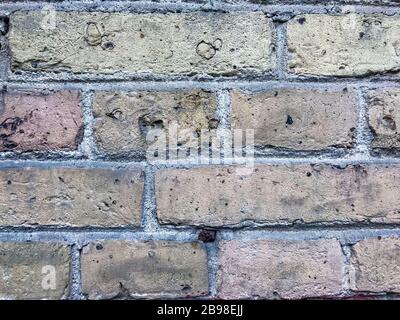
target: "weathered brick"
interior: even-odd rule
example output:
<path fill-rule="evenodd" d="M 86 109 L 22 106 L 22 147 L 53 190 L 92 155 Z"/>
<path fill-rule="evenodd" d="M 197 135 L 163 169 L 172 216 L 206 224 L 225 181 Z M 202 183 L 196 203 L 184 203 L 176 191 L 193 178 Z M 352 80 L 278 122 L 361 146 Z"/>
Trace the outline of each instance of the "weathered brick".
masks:
<path fill-rule="evenodd" d="M 319 150 L 331 147 L 351 147 L 354 141 L 353 133 L 356 126 L 357 116 L 357 102 L 355 93 L 345 88 L 344 90 L 296 89 L 279 89 L 256 93 L 249 93 L 238 91 L 232 92 L 232 129 L 254 129 L 254 139 L 256 147 L 280 147 L 298 150 Z"/>
<path fill-rule="evenodd" d="M 298 298 L 326 296 L 339 294 L 342 288 L 344 269 L 344 259 L 339 242 L 334 240 L 295 241 L 273 240 L 250 240 L 244 241 L 233 240 L 229 241 L 221 241 L 218 261 L 219 267 L 217 275 L 219 297 L 227 299 L 250 298 L 264 298 L 271 299 L 275 298 L 294 299 Z"/>
<path fill-rule="evenodd" d="M 384 292 L 400 292 L 400 239 L 392 237 L 390 238 L 380 238 L 366 239 L 359 242 L 352 246 L 352 253 L 350 274 L 351 286 L 352 290 L 361 291 Z"/>
<path fill-rule="evenodd" d="M 22 299 L 26 300 L 37 299 L 61 299 L 67 297 L 69 289 L 69 279 L 70 267 L 69 248 L 64 245 L 52 243 L 0 243 L 0 299 Z"/>
<path fill-rule="evenodd" d="M 96 226 L 111 227 L 127 225 L 140 225 L 141 205 L 143 187 L 143 178 L 141 170 L 107 169 L 83 169 L 61 168 L 53 169 L 31 168 L 0 169 L 0 225 L 5 226 L 36 225 L 75 226 Z"/>
<path fill-rule="evenodd" d="M 122 297 L 143 295 L 158 296 L 172 296 L 177 297 L 200 296 L 208 294 L 207 254 L 204 247 L 198 242 L 186 243 L 179 243 L 164 241 L 133 242 L 125 241 L 106 241 L 99 243 L 92 243 L 84 248 L 81 259 L 82 271 L 83 292 L 90 299 L 104 299 L 116 297 Z"/>
<path fill-rule="evenodd" d="M 337 15 L 305 14 L 289 21 L 287 29 L 288 41 L 288 48 L 290 55 L 289 67 L 291 72 L 302 74 L 345 76 L 360 76 L 374 73 L 397 72 L 400 68 L 400 42 L 397 37 L 400 26 L 400 18 L 380 15 L 367 15 L 357 14 Z"/>
<path fill-rule="evenodd" d="M 400 121 L 400 90 L 395 88 L 389 88 L 387 89 L 380 89 L 374 90 L 369 93 L 369 125 L 373 132 L 374 132 L 373 147 L 387 149 L 400 147 L 400 133 L 399 129 Z"/>
<path fill-rule="evenodd" d="M 51 150 L 63 149 L 68 150 L 76 149 L 81 139 L 83 130 L 82 115 L 82 111 L 79 93 L 75 91 L 62 91 L 53 93 L 47 92 L 24 92 L 12 91 L 3 94 L 0 110 L 0 151 L 7 151 L 11 150 L 20 151 Z"/>
<path fill-rule="evenodd" d="M 158 217 L 162 223 L 220 226 L 232 225 L 247 221 L 253 221 L 274 224 L 308 223 L 329 222 L 333 223 L 376 222 L 382 223 L 399 222 L 400 214 L 400 171 L 398 166 L 373 165 L 340 167 L 320 164 L 312 165 L 256 165 L 251 175 L 241 175 L 235 169 L 239 167 L 226 166 L 204 167 L 189 169 L 166 169 L 158 171 L 155 178 Z"/>
<path fill-rule="evenodd" d="M 175 123 L 177 125 L 178 143 L 184 146 L 192 141 L 189 136 L 195 137 L 197 143 L 197 133 L 203 130 L 215 129 L 219 123 L 216 117 L 216 97 L 214 93 L 198 90 L 190 91 L 160 92 L 98 92 L 95 97 L 93 106 L 94 118 L 94 132 L 99 147 L 104 151 L 111 154 L 134 151 L 145 152 L 152 142 L 146 140 L 147 135 L 151 129 L 161 129 L 167 135 L 171 126 Z"/>
<path fill-rule="evenodd" d="M 70 71 L 76 73 L 87 73 L 108 74 L 118 72 L 130 72 L 164 74 L 196 74 L 201 73 L 223 75 L 239 74 L 243 72 L 265 72 L 274 67 L 272 22 L 261 12 L 242 13 L 209 13 L 211 12 L 151 14 L 58 12 L 56 16 L 56 27 L 51 30 L 42 28 L 43 12 L 17 12 L 11 16 L 10 44 L 13 70 L 29 70 Z"/>

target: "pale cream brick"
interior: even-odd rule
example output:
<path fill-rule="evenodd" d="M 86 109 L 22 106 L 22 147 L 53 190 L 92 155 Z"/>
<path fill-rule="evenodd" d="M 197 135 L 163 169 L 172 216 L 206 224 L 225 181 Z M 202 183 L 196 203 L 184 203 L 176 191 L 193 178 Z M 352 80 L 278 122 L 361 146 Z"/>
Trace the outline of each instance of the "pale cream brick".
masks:
<path fill-rule="evenodd" d="M 308 14 L 295 17 L 288 23 L 287 30 L 289 57 L 289 68 L 292 73 L 334 76 L 361 76 L 376 73 L 397 72 L 400 68 L 400 42 L 397 37 L 400 29 L 400 20 L 397 16 L 371 15 L 365 15 L 352 13 L 339 15 L 315 14 Z"/>
<path fill-rule="evenodd" d="M 10 45 L 13 70 L 28 70 L 67 71 L 78 73 L 112 74 L 117 72 L 167 74 L 195 74 L 230 75 L 245 73 L 270 71 L 275 65 L 275 61 L 272 41 L 274 36 L 272 23 L 262 12 L 214 13 L 208 12 L 186 13 L 148 13 L 144 14 L 122 13 L 56 12 L 56 27 L 52 29 L 42 27 L 43 12 L 15 12 L 11 16 Z"/>

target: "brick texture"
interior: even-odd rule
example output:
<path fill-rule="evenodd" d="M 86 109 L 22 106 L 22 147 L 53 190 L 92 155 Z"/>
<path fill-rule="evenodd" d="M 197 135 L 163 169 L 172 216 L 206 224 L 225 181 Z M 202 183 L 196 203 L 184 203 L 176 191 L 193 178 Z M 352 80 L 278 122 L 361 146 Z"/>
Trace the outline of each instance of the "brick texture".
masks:
<path fill-rule="evenodd" d="M 315 0 L 209 0 L 81 1 L 51 0 L 33 1 L 0 1 L 0 299 L 209 299 L 400 299 L 400 242 L 400 83 L 400 15 L 399 0 L 335 0 L 328 3 Z M 49 288 L 53 266 L 56 278 L 55 288 Z"/>
<path fill-rule="evenodd" d="M 391 17 L 380 15 L 363 15 L 354 13 L 345 15 L 332 15 L 310 14 L 299 16 L 289 22 L 287 31 L 288 39 L 288 48 L 290 56 L 289 65 L 290 71 L 294 73 L 333 76 L 359 76 L 374 73 L 397 72 L 400 66 L 400 43 L 397 36 L 400 25 L 400 20 L 396 17 Z"/>
<path fill-rule="evenodd" d="M 56 28 L 43 30 L 43 14 L 39 12 L 17 12 L 11 16 L 10 46 L 13 59 L 12 64 L 14 70 L 31 70 L 71 71 L 78 73 L 101 73 L 132 72 L 164 74 L 185 74 L 202 73 L 227 75 L 245 72 L 260 72 L 269 71 L 274 65 L 274 58 L 272 50 L 272 42 L 273 34 L 272 25 L 262 13 L 191 13 L 169 14 L 81 13 L 57 12 Z"/>
<path fill-rule="evenodd" d="M 71 91 L 64 91 L 52 93 L 30 92 L 32 93 L 15 91 L 4 93 L 2 99 L 3 103 L 0 107 L 0 151 L 26 151 L 49 150 L 71 150 L 76 149 L 82 138 L 83 129 L 82 112 L 79 93 Z"/>
<path fill-rule="evenodd" d="M 197 242 L 187 243 L 177 243 L 165 241 L 136 242 L 120 241 L 107 241 L 103 242 L 92 243 L 83 249 L 82 260 L 82 270 L 83 292 L 91 299 L 102 299 L 118 297 L 140 296 L 138 295 L 186 297 L 207 295 L 208 289 L 207 254 L 203 246 Z"/>
<path fill-rule="evenodd" d="M 85 169 L 51 169 L 26 168 L 22 169 L 8 169 L 0 170 L 0 226 L 38 225 L 73 226 L 99 226 L 110 227 L 134 225 L 140 225 L 142 195 L 143 191 L 143 176 L 141 171 L 133 170 Z"/>
<path fill-rule="evenodd" d="M 344 269 L 344 259 L 340 245 L 336 240 L 305 241 L 290 241 L 268 240 L 245 241 L 233 240 L 220 243 L 219 268 L 217 276 L 219 296 L 225 299 L 260 298 L 272 299 L 281 298 L 291 299 L 335 295 L 339 294 L 342 288 Z"/>
<path fill-rule="evenodd" d="M 177 145 L 184 146 L 192 146 L 191 142 L 201 130 L 210 130 L 218 128 L 218 121 L 216 117 L 216 99 L 215 94 L 199 90 L 194 90 L 189 92 L 98 92 L 94 100 L 94 130 L 98 145 L 106 152 L 110 154 L 115 154 L 135 151 L 144 153 L 152 144 L 157 145 L 150 134 L 152 130 L 162 130 L 166 135 L 173 130 L 172 126 L 177 125 Z M 166 150 L 167 146 L 160 143 L 160 147 Z"/>
<path fill-rule="evenodd" d="M 26 300 L 49 299 L 59 299 L 68 297 L 69 283 L 70 262 L 69 253 L 69 248 L 65 245 L 49 243 L 0 243 L 0 299 L 21 299 Z"/>
<path fill-rule="evenodd" d="M 326 165 L 299 165 L 287 166 L 257 165 L 252 174 L 244 176 L 239 174 L 236 167 L 223 166 L 208 168 L 160 170 L 156 175 L 156 188 L 158 217 L 162 223 L 219 226 L 232 225 L 248 221 L 264 222 L 271 224 L 338 222 L 344 223 L 355 222 L 378 222 L 383 223 L 398 222 L 399 218 L 400 203 L 397 195 L 400 189 L 400 172 L 398 166 L 356 166 L 338 167 Z"/>
<path fill-rule="evenodd" d="M 400 118 L 400 89 L 390 88 L 388 89 L 380 89 L 371 91 L 369 95 L 369 124 L 374 134 L 373 147 L 380 149 L 396 149 L 400 147 L 400 134 L 399 130 Z"/>
<path fill-rule="evenodd" d="M 357 118 L 357 102 L 354 92 L 350 92 L 345 88 L 339 91 L 289 89 L 278 89 L 254 94 L 236 91 L 232 95 L 232 129 L 254 129 L 255 146 L 260 147 L 277 147 L 302 150 L 321 150 L 332 146 L 341 147 L 350 147 L 354 142 L 354 134 Z"/>
<path fill-rule="evenodd" d="M 351 272 L 351 289 L 359 291 L 384 292 L 400 292 L 400 239 L 392 237 L 390 238 L 375 238 L 363 240 L 357 243 L 352 247 Z"/>

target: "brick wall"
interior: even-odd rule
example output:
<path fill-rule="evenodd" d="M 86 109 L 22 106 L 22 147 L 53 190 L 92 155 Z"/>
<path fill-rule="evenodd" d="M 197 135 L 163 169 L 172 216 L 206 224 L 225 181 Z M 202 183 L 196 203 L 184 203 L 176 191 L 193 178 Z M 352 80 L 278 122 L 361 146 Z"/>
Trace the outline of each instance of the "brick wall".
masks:
<path fill-rule="evenodd" d="M 248 299 L 349 298 L 393 299 L 400 293 L 400 83 L 400 9 L 396 0 L 315 1 L 311 0 L 112 1 L 1 1 L 0 6 L 0 78 L 2 90 L 0 104 L 0 299 L 98 299 L 147 297 L 184 298 L 244 298 Z M 169 129 L 166 139 L 170 141 L 173 126 L 177 126 L 177 149 L 152 149 L 160 134 Z M 253 149 L 247 143 L 231 151 L 230 138 L 247 130 L 252 134 Z"/>

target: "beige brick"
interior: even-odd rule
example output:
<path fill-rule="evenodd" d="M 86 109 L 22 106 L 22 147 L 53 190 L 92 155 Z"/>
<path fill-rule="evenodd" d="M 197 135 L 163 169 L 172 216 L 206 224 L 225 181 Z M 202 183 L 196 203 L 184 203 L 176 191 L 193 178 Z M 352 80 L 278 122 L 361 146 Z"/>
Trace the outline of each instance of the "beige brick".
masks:
<path fill-rule="evenodd" d="M 395 88 L 388 88 L 384 89 L 380 89 L 374 90 L 369 93 L 369 124 L 374 133 L 373 147 L 387 149 L 400 147 L 400 133 L 399 129 L 400 121 L 400 90 Z"/>
<path fill-rule="evenodd" d="M 350 275 L 352 289 L 358 291 L 387 292 L 400 292 L 400 239 L 392 237 L 383 239 L 377 238 L 363 240 L 355 244 L 352 248 L 352 253 Z"/>
<path fill-rule="evenodd" d="M 52 300 L 66 298 L 69 290 L 70 256 L 68 247 L 64 245 L 51 243 L 0 243 L 0 299 L 12 299 L 27 300 L 48 299 Z"/>
<path fill-rule="evenodd" d="M 127 225 L 140 225 L 142 193 L 143 189 L 143 178 L 141 170 L 85 169 L 59 168 L 55 169 L 26 168 L 0 169 L 0 225 L 5 226 L 38 225 L 73 226 L 96 226 L 111 227 Z"/>
<path fill-rule="evenodd" d="M 71 150 L 76 149 L 82 137 L 83 130 L 82 111 L 79 93 L 75 91 L 62 91 L 53 93 L 47 92 L 25 92 L 11 91 L 3 94 L 3 103 L 0 107 L 0 151 L 25 151 L 48 150 Z"/>
<path fill-rule="evenodd" d="M 275 64 L 272 42 L 273 37 L 272 22 L 261 12 L 237 13 L 214 13 L 208 12 L 186 13 L 152 13 L 144 14 L 122 13 L 107 13 L 57 12 L 55 29 L 42 29 L 43 13 L 39 12 L 17 12 L 11 15 L 10 45 L 13 70 L 30 70 L 67 71 L 79 73 L 111 74 L 117 72 L 128 72 L 164 74 L 196 74 L 200 73 L 220 75 L 232 75 L 247 72 L 268 72 Z"/>
<path fill-rule="evenodd" d="M 280 147 L 298 150 L 319 150 L 334 146 L 339 147 L 351 147 L 354 141 L 354 134 L 357 118 L 357 102 L 355 92 L 345 90 L 299 89 L 279 89 L 256 93 L 249 93 L 238 91 L 232 92 L 232 129 L 254 129 L 255 146 L 260 147 Z"/>
<path fill-rule="evenodd" d="M 166 136 L 175 124 L 177 125 L 178 143 L 184 146 L 192 146 L 192 141 L 198 142 L 197 134 L 203 130 L 215 129 L 218 125 L 216 117 L 216 94 L 200 90 L 190 91 L 160 92 L 98 92 L 95 97 L 93 106 L 94 112 L 94 131 L 98 145 L 104 151 L 111 154 L 134 151 L 145 152 L 152 143 L 152 139 L 146 141 L 147 134 L 154 129 L 161 129 Z M 159 147 L 165 148 L 165 143 Z"/>
<path fill-rule="evenodd" d="M 180 243 L 164 241 L 131 242 L 127 241 L 106 241 L 101 243 L 92 243 L 84 247 L 81 260 L 82 272 L 83 292 L 90 299 L 106 299 L 116 297 L 138 296 L 143 295 L 152 296 L 179 297 L 200 296 L 208 294 L 207 254 L 203 245 L 197 242 L 187 243 Z"/>
<path fill-rule="evenodd" d="M 290 21 L 287 27 L 289 58 L 289 68 L 292 73 L 304 74 L 346 76 L 360 76 L 374 73 L 397 72 L 400 68 L 400 42 L 398 38 L 398 32 L 400 28 L 400 18 L 380 15 L 353 14 L 336 15 L 309 14 L 298 16 Z"/>
<path fill-rule="evenodd" d="M 373 165 L 338 167 L 326 165 L 300 165 L 256 165 L 252 174 L 244 175 L 235 169 L 243 167 L 224 166 L 204 167 L 189 169 L 166 169 L 158 171 L 155 178 L 158 216 L 161 223 L 220 226 L 233 225 L 247 221 L 254 221 L 272 224 L 311 223 L 329 222 L 334 223 L 368 222 L 391 223 L 398 223 L 400 218 L 400 171 L 398 166 Z"/>
<path fill-rule="evenodd" d="M 250 240 L 246 241 L 232 240 L 230 241 L 221 241 L 218 261 L 219 267 L 217 275 L 219 297 L 226 299 L 255 298 L 262 298 L 271 299 L 276 298 L 293 299 L 334 295 L 341 293 L 344 270 L 344 259 L 339 242 L 334 240 L 300 241 L 268 240 Z"/>

